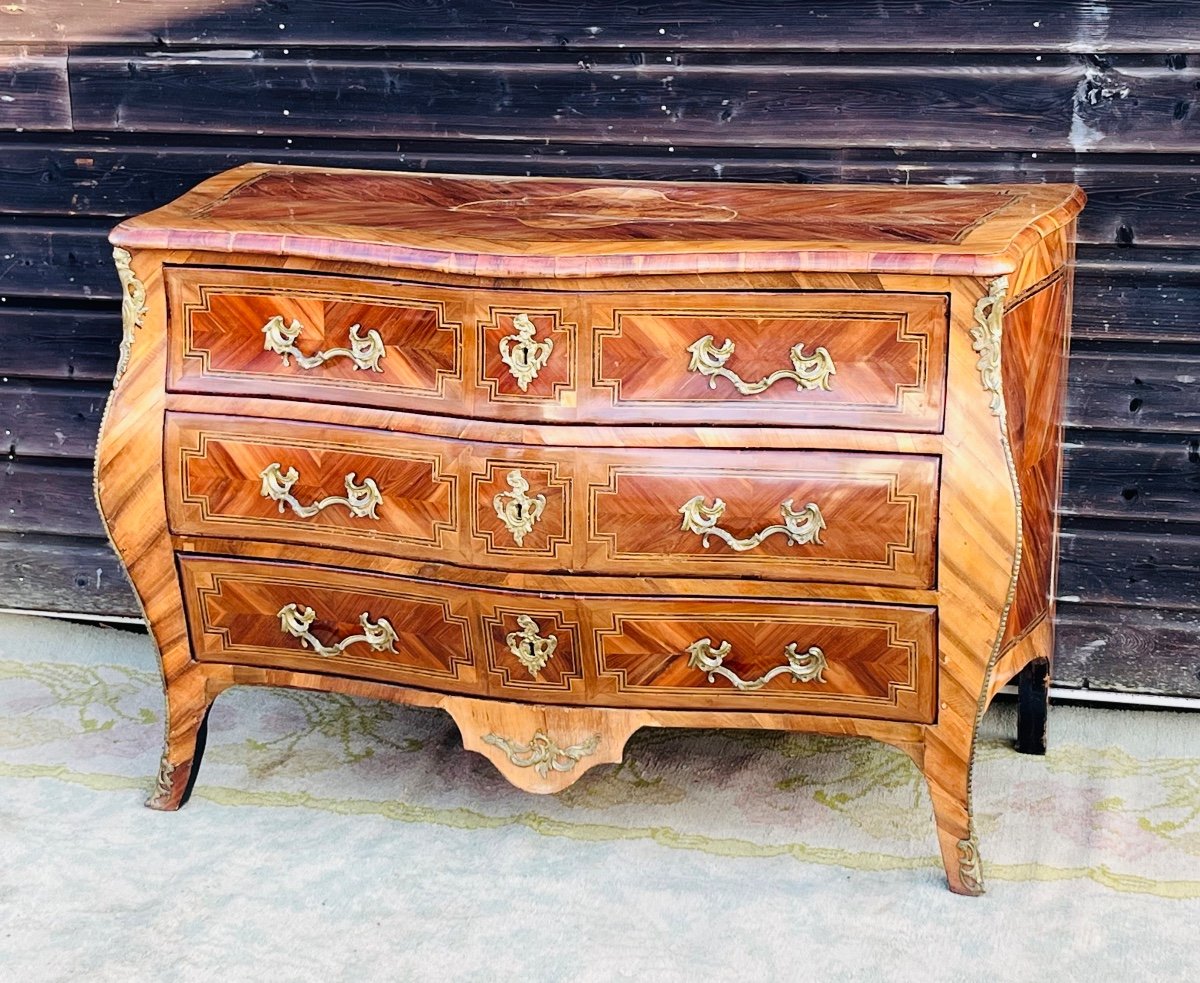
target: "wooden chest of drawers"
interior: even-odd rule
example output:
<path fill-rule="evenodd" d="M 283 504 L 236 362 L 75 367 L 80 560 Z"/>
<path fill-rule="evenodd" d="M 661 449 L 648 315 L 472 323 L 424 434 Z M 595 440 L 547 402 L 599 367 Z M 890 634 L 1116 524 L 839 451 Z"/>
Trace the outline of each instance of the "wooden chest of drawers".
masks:
<path fill-rule="evenodd" d="M 396 175 L 248 165 L 214 178 L 170 206 L 121 224 L 112 235 L 124 296 L 125 341 L 97 458 L 97 499 L 160 649 L 168 709 L 166 746 L 152 807 L 178 809 L 196 779 L 209 707 L 223 688 L 243 684 L 288 685 L 381 697 L 447 709 L 465 740 L 521 789 L 557 792 L 595 764 L 619 761 L 626 738 L 641 726 L 760 727 L 860 735 L 902 747 L 926 774 L 950 888 L 979 894 L 982 875 L 970 817 L 970 775 L 977 723 L 1000 685 L 1050 655 L 1060 411 L 1070 293 L 1071 235 L 1083 195 L 1073 186 L 890 188 L 651 184 Z"/>

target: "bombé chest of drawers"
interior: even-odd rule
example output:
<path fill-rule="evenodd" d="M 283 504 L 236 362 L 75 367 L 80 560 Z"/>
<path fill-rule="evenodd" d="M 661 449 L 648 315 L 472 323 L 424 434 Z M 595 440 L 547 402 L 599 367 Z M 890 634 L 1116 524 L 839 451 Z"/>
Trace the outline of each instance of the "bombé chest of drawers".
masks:
<path fill-rule="evenodd" d="M 950 888 L 979 894 L 982 874 L 970 814 L 970 774 L 977 724 L 999 686 L 1050 655 L 1055 522 L 1073 225 L 1083 197 L 1074 186 L 878 187 L 673 184 L 447 177 L 246 165 L 213 178 L 169 206 L 123 223 L 111 235 L 124 292 L 124 346 L 97 453 L 97 501 L 159 647 L 168 708 L 166 746 L 151 806 L 178 809 L 196 779 L 211 702 L 230 685 L 297 686 L 391 699 L 448 710 L 465 741 L 523 790 L 557 792 L 595 765 L 620 760 L 627 736 L 642 726 L 774 728 L 870 737 L 904 749 L 926 776 Z"/>

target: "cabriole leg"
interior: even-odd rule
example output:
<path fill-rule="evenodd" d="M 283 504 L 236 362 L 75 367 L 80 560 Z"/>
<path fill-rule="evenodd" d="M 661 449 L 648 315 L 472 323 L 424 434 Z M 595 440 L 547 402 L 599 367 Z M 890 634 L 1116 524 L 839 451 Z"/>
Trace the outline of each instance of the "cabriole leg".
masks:
<path fill-rule="evenodd" d="M 1049 701 L 1049 661 L 1043 657 L 1029 662 L 1018 675 L 1018 707 L 1016 751 L 1026 754 L 1045 755 L 1047 746 L 1047 724 Z"/>
<path fill-rule="evenodd" d="M 176 811 L 186 802 L 193 788 L 206 742 L 207 722 L 212 700 L 199 673 L 194 672 L 168 683 L 166 688 L 167 724 L 165 744 L 155 788 L 145 805 L 153 810 Z"/>
<path fill-rule="evenodd" d="M 940 850 L 950 890 L 957 894 L 975 896 L 983 893 L 982 873 L 977 843 L 971 823 L 968 797 L 969 751 L 960 755 L 945 747 L 936 746 L 931 743 L 926 749 L 925 774 L 931 797 Z"/>

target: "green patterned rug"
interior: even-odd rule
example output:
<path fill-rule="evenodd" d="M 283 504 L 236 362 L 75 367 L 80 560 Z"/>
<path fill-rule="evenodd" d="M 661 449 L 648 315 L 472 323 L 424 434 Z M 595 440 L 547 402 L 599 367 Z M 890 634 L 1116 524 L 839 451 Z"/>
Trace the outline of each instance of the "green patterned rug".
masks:
<path fill-rule="evenodd" d="M 0 614 L 0 978 L 15 980 L 612 980 L 912 979 L 931 980 L 1197 978 L 1200 968 L 1200 716 L 1056 707 L 1051 716 L 1051 752 L 1043 759 L 1011 751 L 1012 709 L 1001 705 L 989 713 L 975 769 L 976 815 L 989 893 L 982 899 L 956 898 L 944 889 L 925 785 L 905 755 L 868 741 L 770 733 L 643 730 L 631 739 L 622 765 L 597 767 L 556 797 L 534 797 L 510 788 L 482 757 L 462 751 L 456 728 L 441 712 L 293 691 L 232 690 L 219 698 L 211 717 L 208 750 L 191 803 L 177 814 L 154 813 L 141 805 L 153 782 L 162 733 L 161 692 L 149 641 L 141 635 Z"/>

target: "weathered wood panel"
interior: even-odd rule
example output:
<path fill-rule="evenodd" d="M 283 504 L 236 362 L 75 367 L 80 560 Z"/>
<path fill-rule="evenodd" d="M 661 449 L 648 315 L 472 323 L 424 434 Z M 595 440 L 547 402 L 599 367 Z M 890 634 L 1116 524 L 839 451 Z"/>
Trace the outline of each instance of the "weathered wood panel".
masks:
<path fill-rule="evenodd" d="M 1056 654 L 1053 672 L 1055 684 L 1098 690 L 1200 697 L 1200 614 L 1194 611 L 1172 612 L 1134 608 L 1095 607 L 1087 605 L 1060 605 L 1056 626 Z"/>
<path fill-rule="evenodd" d="M 112 559 L 96 535 L 88 460 L 120 333 L 107 229 L 117 218 L 162 204 L 210 174 L 246 160 L 437 171 L 683 179 L 906 182 L 1075 181 L 1089 191 L 1076 281 L 1070 435 L 1064 488 L 1063 593 L 1089 603 L 1060 605 L 1058 682 L 1100 688 L 1196 694 L 1197 605 L 1200 439 L 1193 370 L 1200 367 L 1200 155 L 1200 54 L 1200 5 L 1192 3 L 1010 0 L 880 0 L 867 10 L 848 0 L 813 5 L 672 0 L 663 3 L 451 0 L 292 0 L 287 4 L 201 0 L 123 0 L 98 16 L 87 0 L 43 0 L 0 9 L 0 127 L 79 129 L 66 146 L 31 132 L 5 135 L 0 153 L 0 429 L 10 460 L 0 479 L 0 529 L 66 534 L 29 545 L 60 609 L 89 609 L 74 600 L 75 545 Z M 136 613 L 123 584 L 108 612 Z M 72 118 L 68 74 L 73 68 L 78 113 Z M 9 592 L 8 566 L 0 559 L 0 593 Z M 0 554 L 17 541 L 0 532 Z"/>
<path fill-rule="evenodd" d="M 1110 352 L 1073 352 L 1070 363 L 1066 418 L 1068 426 L 1151 432 L 1200 432 L 1200 353 L 1153 355 L 1137 350 Z"/>
<path fill-rule="evenodd" d="M 1059 597 L 1067 602 L 1195 610 L 1200 610 L 1200 537 L 1167 533 L 1133 532 L 1078 528 L 1067 525 L 1060 537 Z"/>
<path fill-rule="evenodd" d="M 0 306 L 0 367 L 7 376 L 82 381 L 92 380 L 107 383 L 114 376 L 121 333 L 119 309 L 113 303 L 88 309 L 20 306 L 10 300 Z"/>
<path fill-rule="evenodd" d="M 1085 259 L 1078 268 L 1074 304 L 1073 338 L 1121 342 L 1200 342 L 1200 274 L 1174 272 L 1150 260 L 1138 264 L 1137 270 L 1107 271 L 1100 265 Z M 1200 228 L 1200 215 L 1188 211 L 1189 220 Z"/>
<path fill-rule="evenodd" d="M 9 461 L 0 466 L 0 533 L 28 532 L 99 538 L 105 535 L 92 493 L 92 473 L 89 460 L 58 463 Z"/>
<path fill-rule="evenodd" d="M 695 148 L 604 148 L 557 145 L 529 147 L 516 154 L 512 144 L 406 141 L 402 153 L 373 141 L 319 141 L 323 146 L 279 148 L 278 141 L 253 140 L 243 147 L 157 147 L 86 144 L 64 147 L 50 143 L 0 145 L 6 165 L 0 176 L 0 201 L 8 214 L 124 217 L 166 204 L 207 177 L 251 159 L 274 163 L 459 173 L 508 174 L 516 170 L 538 175 L 629 179 L 972 184 L 1003 182 L 1079 183 L 1089 194 L 1088 206 L 1080 217 L 1079 242 L 1097 245 L 1200 246 L 1200 224 L 1193 213 L 1200 203 L 1200 157 L 1178 156 L 1061 155 L 925 153 L 915 160 L 908 156 L 865 157 L 866 151 L 807 150 L 801 155 L 732 147 L 718 154 Z"/>
<path fill-rule="evenodd" d="M 88 613 L 141 617 L 135 597 L 118 559 L 106 541 L 4 534 L 0 536 L 0 607 L 47 611 Z"/>
<path fill-rule="evenodd" d="M 297 136 L 439 137 L 585 143 L 730 146 L 947 148 L 1137 151 L 1150 143 L 1161 150 L 1200 151 L 1200 116 L 1192 111 L 1200 67 L 1166 65 L 1161 57 L 1114 56 L 1103 64 L 1086 56 L 964 56 L 932 53 L 922 57 L 792 55 L 785 59 L 728 52 L 683 55 L 542 50 L 533 59 L 525 52 L 410 52 L 391 58 L 349 58 L 272 49 L 200 56 L 166 51 L 72 56 L 71 97 L 76 128 L 130 132 L 178 132 L 180 128 L 216 133 Z"/>
<path fill-rule="evenodd" d="M 1004 4 L 985 0 L 876 0 L 867 8 L 855 0 L 830 0 L 808 5 L 765 0 L 740 0 L 735 8 L 717 0 L 662 0 L 648 5 L 621 0 L 590 0 L 586 3 L 543 0 L 427 0 L 418 4 L 407 0 L 291 0 L 287 3 L 228 3 L 223 0 L 122 0 L 98 17 L 90 0 L 43 0 L 15 5 L 3 27 L 13 40 L 138 43 L 191 46 L 257 44 L 454 47 L 481 46 L 619 47 L 815 51 L 920 49 L 1074 51 L 1190 51 L 1200 44 L 1200 14 L 1193 3 L 1134 0 L 1104 5 L 1087 0 L 1005 0 Z"/>
<path fill-rule="evenodd" d="M 0 383 L 0 448 L 6 455 L 25 457 L 89 458 L 94 454 L 100 422 L 107 396 L 107 387 L 95 385 L 74 386 L 61 383 L 36 382 L 4 376 Z"/>
<path fill-rule="evenodd" d="M 72 122 L 67 69 L 67 52 L 65 47 L 29 46 L 4 46 L 4 34 L 0 32 L 0 130 L 70 130 Z M 0 30 L 6 25 L 0 19 Z"/>
<path fill-rule="evenodd" d="M 0 291 L 7 299 L 4 303 L 13 303 L 15 297 L 65 298 L 70 300 L 119 298 L 120 287 L 112 262 L 112 249 L 106 241 L 110 223 L 101 224 L 43 220 L 35 224 L 20 224 L 0 219 Z"/>
<path fill-rule="evenodd" d="M 1070 434 L 1064 452 L 1064 486 L 1060 510 L 1063 515 L 1131 521 L 1169 520 L 1173 523 L 1200 523 L 1200 434 L 1154 439 L 1094 437 L 1085 432 Z M 1195 525 L 1183 531 L 1196 535 Z"/>

